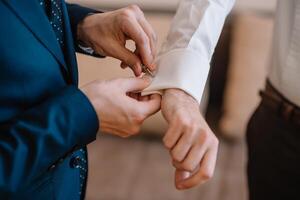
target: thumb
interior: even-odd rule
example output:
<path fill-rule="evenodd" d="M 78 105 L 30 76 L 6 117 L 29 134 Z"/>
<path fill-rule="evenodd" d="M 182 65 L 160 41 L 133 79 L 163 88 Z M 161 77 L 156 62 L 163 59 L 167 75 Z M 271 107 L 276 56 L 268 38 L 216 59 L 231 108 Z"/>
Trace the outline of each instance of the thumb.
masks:
<path fill-rule="evenodd" d="M 190 172 L 176 169 L 175 174 L 175 184 L 178 189 L 183 189 L 181 184 L 184 180 L 188 179 L 191 175 L 191 173 Z"/>
<path fill-rule="evenodd" d="M 139 78 L 141 77 L 135 78 L 137 77 L 132 78 L 128 78 L 124 80 L 123 88 L 125 91 L 126 92 L 139 92 L 148 87 L 150 84 L 152 80 L 152 78 L 148 76 L 142 76 L 144 77 Z"/>
<path fill-rule="evenodd" d="M 160 110 L 161 100 L 161 96 L 158 94 L 153 94 L 149 96 L 150 98 L 149 100 L 145 100 L 145 101 L 138 102 L 139 107 L 137 108 L 141 114 L 147 117 L 151 116 L 152 115 L 158 111 Z"/>

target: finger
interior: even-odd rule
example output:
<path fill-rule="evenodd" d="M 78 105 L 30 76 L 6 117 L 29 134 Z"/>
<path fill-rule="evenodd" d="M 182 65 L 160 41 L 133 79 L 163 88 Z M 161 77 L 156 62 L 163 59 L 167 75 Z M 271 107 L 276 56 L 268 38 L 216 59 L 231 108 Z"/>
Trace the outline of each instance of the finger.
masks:
<path fill-rule="evenodd" d="M 178 162 L 182 162 L 187 155 L 189 151 L 190 150 L 192 145 L 193 137 L 191 137 L 191 134 L 185 132 L 181 137 L 178 142 L 175 146 L 171 151 L 172 158 L 176 161 Z"/>
<path fill-rule="evenodd" d="M 130 92 L 129 91 L 128 96 L 136 100 L 138 100 L 139 96 L 138 93 L 134 93 Z"/>
<path fill-rule="evenodd" d="M 163 139 L 164 144 L 168 149 L 172 149 L 179 139 L 181 137 L 182 131 L 179 126 L 178 123 L 171 121 L 171 123 L 170 123 L 167 131 Z"/>
<path fill-rule="evenodd" d="M 156 54 L 157 38 L 156 34 L 153 29 L 149 22 L 148 22 L 144 16 L 143 14 L 138 20 L 140 24 L 144 30 L 145 32 L 148 36 L 150 44 L 151 51 L 153 59 L 155 58 Z M 151 71 L 154 71 L 156 66 L 152 63 L 151 65 L 147 66 Z"/>
<path fill-rule="evenodd" d="M 141 101 L 145 101 L 143 102 L 148 101 L 150 100 L 150 95 L 144 96 L 142 96 L 140 95 L 138 100 Z"/>
<path fill-rule="evenodd" d="M 173 164 L 173 166 L 177 169 L 183 170 L 191 172 L 195 171 L 195 170 L 199 165 L 199 164 L 203 157 L 207 149 L 206 146 L 200 146 L 196 145 L 192 147 L 186 158 L 183 162 L 176 162 L 174 159 Z"/>
<path fill-rule="evenodd" d="M 175 184 L 181 182 L 186 179 L 190 177 L 191 173 L 187 171 L 181 170 L 177 170 L 179 169 L 175 170 Z"/>
<path fill-rule="evenodd" d="M 206 151 L 206 146 L 197 146 L 193 147 L 185 160 L 183 161 L 182 166 L 184 169 L 191 172 L 195 170 L 203 158 L 204 155 Z"/>
<path fill-rule="evenodd" d="M 110 50 L 114 52 L 108 52 L 109 55 L 122 61 L 122 64 L 122 68 L 126 66 L 130 66 L 136 76 L 140 76 L 142 72 L 141 61 L 139 57 L 135 54 L 129 50 L 124 46 L 116 42 L 112 42 L 112 46 L 113 45 L 115 46 Z"/>
<path fill-rule="evenodd" d="M 136 47 L 135 51 L 134 52 L 135 55 L 139 58 L 141 58 L 138 48 Z M 137 70 L 136 68 L 137 66 L 129 66 L 133 71 Z M 142 71 L 140 72 L 143 73 L 142 66 L 138 66 L 139 67 L 140 67 L 138 70 Z"/>
<path fill-rule="evenodd" d="M 199 184 L 202 184 L 209 180 L 212 177 L 215 167 L 217 155 L 217 149 L 209 149 L 205 154 L 202 161 L 201 160 L 199 171 L 194 174 L 190 177 L 182 181 L 177 182 L 176 185 L 179 187 L 177 188 L 186 189 L 191 188 Z"/>
<path fill-rule="evenodd" d="M 150 95 L 142 96 L 141 93 L 135 93 L 137 97 L 136 100 L 141 101 L 139 102 L 145 101 L 143 102 L 148 101 L 150 100 Z"/>
<path fill-rule="evenodd" d="M 178 170 L 186 171 L 183 169 L 183 168 L 181 163 L 177 161 L 176 162 L 173 158 L 172 163 L 173 167 L 177 169 Z"/>
<path fill-rule="evenodd" d="M 125 25 L 124 26 L 124 30 L 123 30 L 126 35 L 136 43 L 136 45 L 140 52 L 141 57 L 143 62 L 146 66 L 150 66 L 152 64 L 153 60 L 153 58 L 150 45 L 150 39 L 141 26 L 137 20 L 130 20 L 132 21 L 127 21 Z"/>
<path fill-rule="evenodd" d="M 141 114 L 143 114 L 146 118 L 152 115 L 158 111 L 160 110 L 161 100 L 161 96 L 158 94 L 152 94 L 151 96 L 150 94 L 150 99 L 147 101 L 145 101 L 139 102 L 138 108 L 137 108 Z"/>
<path fill-rule="evenodd" d="M 150 84 L 152 80 L 151 77 L 147 76 L 143 76 L 142 78 L 127 78 L 121 79 L 122 83 L 122 89 L 125 90 L 126 94 L 128 92 L 139 92 L 148 87 Z"/>

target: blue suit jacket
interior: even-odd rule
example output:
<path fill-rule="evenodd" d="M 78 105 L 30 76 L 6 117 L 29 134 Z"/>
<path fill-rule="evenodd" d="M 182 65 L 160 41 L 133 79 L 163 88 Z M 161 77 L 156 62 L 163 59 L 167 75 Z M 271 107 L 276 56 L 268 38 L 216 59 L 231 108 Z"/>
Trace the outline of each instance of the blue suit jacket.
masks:
<path fill-rule="evenodd" d="M 79 199 L 79 171 L 74 165 L 74 157 L 79 153 L 75 150 L 83 147 L 95 139 L 99 124 L 95 111 L 87 98 L 77 87 L 78 80 L 72 28 L 74 31 L 79 21 L 92 11 L 75 5 L 67 5 L 63 2 L 63 16 L 65 24 L 66 46 L 66 52 L 62 51 L 56 40 L 55 34 L 44 12 L 36 0 L 0 0 L 0 23 L 1 27 L 0 36 L 0 199 L 45 199 Z"/>

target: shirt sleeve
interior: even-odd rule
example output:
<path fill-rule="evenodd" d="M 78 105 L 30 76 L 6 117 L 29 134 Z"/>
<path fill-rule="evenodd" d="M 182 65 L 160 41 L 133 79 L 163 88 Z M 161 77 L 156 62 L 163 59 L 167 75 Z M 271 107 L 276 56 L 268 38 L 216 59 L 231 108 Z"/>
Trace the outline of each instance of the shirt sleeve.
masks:
<path fill-rule="evenodd" d="M 167 38 L 162 47 L 157 59 L 158 68 L 152 83 L 149 87 L 144 90 L 142 94 L 157 93 L 162 93 L 163 89 L 175 88 L 182 89 L 200 102 L 207 78 L 210 66 L 210 61 L 225 21 L 226 17 L 234 5 L 235 0 L 182 0 L 174 18 Z"/>

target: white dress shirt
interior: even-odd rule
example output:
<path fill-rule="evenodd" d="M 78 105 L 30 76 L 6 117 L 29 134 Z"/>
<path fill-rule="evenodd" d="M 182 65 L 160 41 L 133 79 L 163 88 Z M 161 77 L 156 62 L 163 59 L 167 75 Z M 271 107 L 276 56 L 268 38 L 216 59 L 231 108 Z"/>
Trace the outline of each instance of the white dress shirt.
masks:
<path fill-rule="evenodd" d="M 178 88 L 185 91 L 200 102 L 203 91 L 209 70 L 209 65 L 213 52 L 221 31 L 225 18 L 234 4 L 234 0 L 183 0 L 180 5 L 174 19 L 167 39 L 163 46 L 158 58 L 158 70 L 153 82 L 145 91 L 149 93 L 156 91 L 161 91 L 168 88 Z M 273 50 L 271 56 L 271 64 L 268 77 L 277 90 L 293 103 L 300 106 L 300 0 L 282 0 L 278 2 L 274 32 Z"/>
<path fill-rule="evenodd" d="M 276 89 L 288 99 L 292 102 L 299 106 L 300 106 L 300 0 L 279 0 L 277 6 L 276 20 L 275 22 L 273 48 L 271 58 L 271 64 L 270 68 L 269 79 Z"/>
<path fill-rule="evenodd" d="M 210 66 L 210 61 L 221 32 L 226 17 L 234 5 L 234 0 L 182 0 L 172 23 L 170 31 L 166 40 L 162 47 L 157 59 L 158 69 L 151 85 L 145 89 L 143 94 L 148 94 L 170 88 L 178 88 L 183 90 L 195 98 L 199 102 L 200 102 L 207 78 Z"/>

